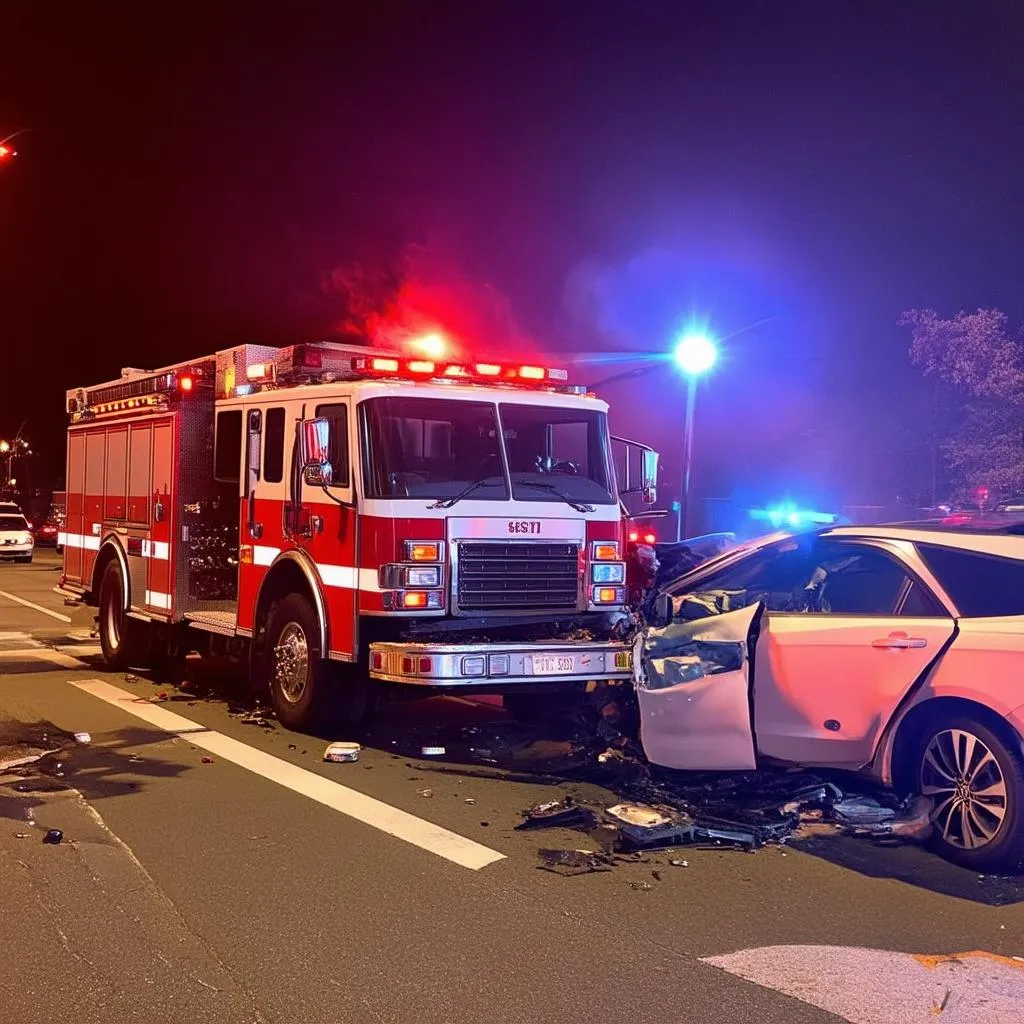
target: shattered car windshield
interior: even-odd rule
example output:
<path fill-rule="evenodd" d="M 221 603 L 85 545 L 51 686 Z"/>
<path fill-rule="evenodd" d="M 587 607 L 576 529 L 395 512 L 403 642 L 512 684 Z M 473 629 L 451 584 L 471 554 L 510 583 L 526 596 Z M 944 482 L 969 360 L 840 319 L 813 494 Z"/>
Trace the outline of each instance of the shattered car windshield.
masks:
<path fill-rule="evenodd" d="M 363 432 L 363 472 L 367 496 L 373 498 L 452 498 L 477 480 L 471 496 L 475 500 L 508 500 L 508 489 L 499 445 L 496 409 L 491 403 L 412 397 L 383 397 L 369 400 L 361 405 Z"/>
<path fill-rule="evenodd" d="M 597 410 L 548 407 L 515 403 L 502 403 L 500 411 L 514 498 L 525 501 L 572 501 L 596 504 L 615 504 L 606 416 Z"/>

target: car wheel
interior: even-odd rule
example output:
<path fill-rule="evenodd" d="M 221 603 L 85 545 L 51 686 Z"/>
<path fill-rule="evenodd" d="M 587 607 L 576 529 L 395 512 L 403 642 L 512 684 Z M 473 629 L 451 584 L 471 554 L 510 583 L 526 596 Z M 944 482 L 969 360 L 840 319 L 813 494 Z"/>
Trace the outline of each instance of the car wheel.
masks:
<path fill-rule="evenodd" d="M 320 650 L 319 625 L 315 612 L 306 598 L 298 594 L 290 594 L 271 609 L 267 631 L 269 684 L 271 700 L 279 721 L 288 728 L 303 730 L 323 727 L 329 724 L 332 717 L 332 666 Z"/>
<path fill-rule="evenodd" d="M 923 733 L 916 760 L 919 791 L 932 799 L 933 847 L 948 859 L 975 870 L 1016 870 L 1024 860 L 1024 765 L 1019 748 L 979 718 L 965 717 L 934 722 Z"/>
<path fill-rule="evenodd" d="M 120 568 L 116 561 L 111 561 L 104 571 L 99 592 L 99 635 L 101 650 L 105 662 L 111 669 L 125 669 L 138 660 L 141 624 L 130 620 L 126 614 L 124 604 L 125 587 Z"/>

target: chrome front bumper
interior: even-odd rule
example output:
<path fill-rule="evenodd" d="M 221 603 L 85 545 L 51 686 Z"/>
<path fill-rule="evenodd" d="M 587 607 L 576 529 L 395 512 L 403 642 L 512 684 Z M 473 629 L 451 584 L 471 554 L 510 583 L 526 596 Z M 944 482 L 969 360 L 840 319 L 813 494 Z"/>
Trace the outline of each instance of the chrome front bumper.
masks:
<path fill-rule="evenodd" d="M 21 557 L 32 555 L 34 551 L 34 544 L 17 543 L 17 544 L 0 543 L 0 559 L 6 558 Z"/>
<path fill-rule="evenodd" d="M 370 648 L 370 677 L 384 681 L 432 687 L 478 687 L 499 690 L 506 685 L 511 686 L 543 684 L 553 686 L 585 683 L 592 681 L 629 680 L 632 676 L 632 650 L 628 645 L 609 642 L 579 641 L 511 644 L 445 644 L 371 643 Z"/>

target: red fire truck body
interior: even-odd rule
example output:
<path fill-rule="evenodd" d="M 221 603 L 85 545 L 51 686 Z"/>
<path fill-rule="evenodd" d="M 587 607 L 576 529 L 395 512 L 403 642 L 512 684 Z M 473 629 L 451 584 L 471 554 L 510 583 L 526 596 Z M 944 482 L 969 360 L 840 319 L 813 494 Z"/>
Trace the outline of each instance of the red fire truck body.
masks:
<path fill-rule="evenodd" d="M 616 637 L 625 598 L 624 538 L 604 403 L 564 384 L 564 373 L 539 367 L 437 363 L 328 342 L 280 349 L 247 345 L 156 371 L 125 370 L 119 380 L 70 392 L 62 590 L 97 608 L 101 645 L 109 665 L 152 664 L 202 644 L 247 649 L 254 684 L 267 686 L 285 724 L 308 726 L 340 702 L 346 716 L 357 719 L 367 705 L 366 679 L 488 692 L 533 692 L 539 684 L 567 685 L 628 679 L 631 651 Z"/>

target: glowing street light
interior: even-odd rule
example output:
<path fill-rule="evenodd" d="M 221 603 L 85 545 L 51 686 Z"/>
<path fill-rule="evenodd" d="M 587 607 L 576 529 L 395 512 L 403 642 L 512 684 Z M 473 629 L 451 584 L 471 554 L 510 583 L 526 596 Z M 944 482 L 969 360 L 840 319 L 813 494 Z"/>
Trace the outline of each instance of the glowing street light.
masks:
<path fill-rule="evenodd" d="M 698 377 L 711 370 L 715 366 L 718 356 L 717 344 L 709 337 L 703 334 L 687 334 L 677 344 L 674 351 L 674 357 L 678 366 L 688 378 Z"/>
<path fill-rule="evenodd" d="M 673 352 L 675 362 L 687 379 L 687 397 L 684 423 L 682 475 L 679 510 L 677 518 L 677 542 L 683 539 L 688 511 L 692 458 L 694 413 L 698 380 L 713 369 L 718 360 L 718 346 L 713 338 L 703 332 L 688 332 L 677 343 Z"/>

